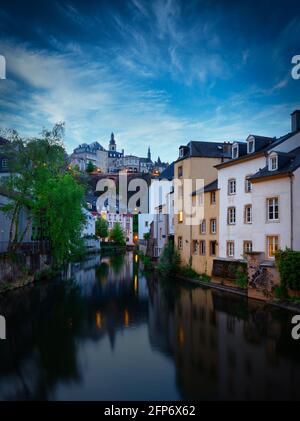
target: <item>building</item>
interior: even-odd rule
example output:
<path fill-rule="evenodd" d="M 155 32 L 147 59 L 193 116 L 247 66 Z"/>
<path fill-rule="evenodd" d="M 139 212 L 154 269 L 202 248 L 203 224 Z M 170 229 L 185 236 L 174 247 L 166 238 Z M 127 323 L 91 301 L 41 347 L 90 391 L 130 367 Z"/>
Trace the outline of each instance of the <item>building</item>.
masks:
<path fill-rule="evenodd" d="M 218 186 L 220 190 L 220 212 L 219 253 L 220 257 L 231 260 L 244 259 L 245 253 L 253 251 L 263 253 L 266 260 L 274 261 L 274 252 L 279 249 L 290 248 L 300 250 L 300 207 L 299 203 L 300 177 L 300 111 L 296 110 L 292 115 L 292 125 L 291 132 L 279 138 L 265 137 L 253 135 L 249 135 L 245 143 L 234 143 L 232 149 L 232 159 L 217 165 L 218 173 Z"/>
<path fill-rule="evenodd" d="M 124 233 L 126 242 L 126 245 L 132 245 L 134 244 L 133 233 L 133 215 L 128 213 L 129 214 L 117 213 L 112 213 L 108 211 L 103 211 L 102 213 L 101 211 L 101 216 L 105 218 L 107 220 L 108 224 L 109 231 L 113 228 L 116 223 L 119 223 Z"/>
<path fill-rule="evenodd" d="M 85 172 L 90 161 L 99 172 L 107 172 L 108 166 L 108 153 L 101 144 L 97 142 L 92 142 L 94 143 L 88 144 L 84 143 L 75 148 L 70 158 L 70 165 L 75 167 L 76 165 L 80 171 Z"/>
<path fill-rule="evenodd" d="M 194 180 L 198 179 L 203 180 L 204 186 L 208 186 L 217 179 L 217 171 L 215 166 L 224 162 L 231 158 L 231 143 L 227 142 L 213 142 L 191 141 L 187 145 L 179 147 L 179 159 L 175 162 L 174 173 L 174 177 L 181 181 L 188 179 Z M 200 231 L 196 232 L 201 223 L 200 219 L 198 226 L 194 226 L 187 224 L 185 210 L 181 209 L 174 216 L 174 223 L 175 243 L 180 253 L 181 259 L 183 264 L 190 264 L 193 260 L 193 254 L 195 245 L 194 241 L 200 240 Z M 179 199 L 183 198 L 184 192 L 184 184 L 181 190 Z M 203 268 L 199 267 L 201 273 L 205 272 L 205 264 Z M 218 252 L 217 243 L 215 253 L 217 255 Z"/>
<path fill-rule="evenodd" d="M 210 276 L 212 274 L 213 262 L 214 258 L 218 255 L 219 233 L 219 198 L 218 181 L 217 179 L 205 186 L 203 189 L 193 192 L 193 199 L 204 205 L 204 217 L 200 225 L 196 225 L 192 227 L 192 268 L 199 273 L 204 273 Z"/>
<path fill-rule="evenodd" d="M 118 163 L 120 159 L 120 158 L 124 157 L 124 150 L 121 151 L 123 152 L 118 152 L 116 142 L 114 137 L 114 133 L 111 133 L 111 137 L 109 142 L 108 157 L 108 171 L 109 173 L 113 173 L 118 171 Z"/>
<path fill-rule="evenodd" d="M 140 171 L 140 158 L 136 156 L 132 155 L 125 155 L 127 156 L 122 156 L 116 160 L 115 165 L 115 169 L 119 171 L 123 171 L 125 170 L 129 172 L 134 172 L 136 173 Z"/>
<path fill-rule="evenodd" d="M 148 173 L 152 171 L 154 165 L 151 159 L 151 155 L 150 146 L 148 148 L 147 158 L 140 158 L 140 166 L 139 171 L 143 173 Z"/>

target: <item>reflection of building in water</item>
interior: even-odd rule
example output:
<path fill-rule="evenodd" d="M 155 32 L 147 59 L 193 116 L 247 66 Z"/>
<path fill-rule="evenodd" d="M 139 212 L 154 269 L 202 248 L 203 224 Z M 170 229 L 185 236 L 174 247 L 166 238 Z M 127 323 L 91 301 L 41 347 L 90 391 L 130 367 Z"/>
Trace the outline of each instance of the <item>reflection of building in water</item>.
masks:
<path fill-rule="evenodd" d="M 236 318 L 233 302 L 239 305 L 241 301 L 233 298 L 231 306 L 227 306 L 225 298 L 216 294 L 214 300 L 215 307 L 218 312 L 219 328 L 218 328 L 219 358 L 219 394 L 223 399 L 242 400 L 287 400 L 300 398 L 300 374 L 299 353 L 297 362 L 285 358 L 280 349 L 280 344 L 283 340 L 286 347 L 297 347 L 296 343 L 290 339 L 290 326 L 288 322 L 285 329 L 284 324 L 272 316 L 272 313 L 254 302 L 249 302 L 248 307 L 249 314 L 245 317 Z"/>
<path fill-rule="evenodd" d="M 173 302 L 174 306 L 168 306 L 168 291 L 165 296 L 162 290 L 153 290 L 151 296 L 152 301 L 149 306 L 149 334 L 152 345 L 157 347 L 165 352 L 174 356 L 177 373 L 178 386 L 184 399 L 195 399 L 200 396 L 210 398 L 215 397 L 217 393 L 218 350 L 217 345 L 217 322 L 215 313 L 213 309 L 212 294 L 205 290 L 198 288 L 193 290 L 180 289 L 180 297 Z"/>
<path fill-rule="evenodd" d="M 255 399 L 276 400 L 300 399 L 300 341 L 293 341 L 290 334 L 291 326 L 289 313 L 283 312 L 276 318 L 272 311 L 253 301 L 248 301 L 233 295 L 228 296 L 221 292 L 198 288 L 191 290 L 179 288 L 176 294 L 173 283 L 167 292 L 158 287 L 150 287 L 149 312 L 149 334 L 151 345 L 174 358 L 179 389 L 184 399 L 251 400 Z"/>

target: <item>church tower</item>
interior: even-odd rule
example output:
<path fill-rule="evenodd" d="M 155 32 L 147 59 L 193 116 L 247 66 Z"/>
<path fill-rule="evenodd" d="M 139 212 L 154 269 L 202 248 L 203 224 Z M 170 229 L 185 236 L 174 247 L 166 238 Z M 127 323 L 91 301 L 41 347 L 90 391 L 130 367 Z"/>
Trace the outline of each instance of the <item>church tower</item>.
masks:
<path fill-rule="evenodd" d="M 111 138 L 109 144 L 109 151 L 116 151 L 116 143 L 114 137 L 114 133 L 111 133 Z"/>
<path fill-rule="evenodd" d="M 151 156 L 150 145 L 148 148 L 148 152 L 147 157 L 150 162 L 151 160 Z"/>

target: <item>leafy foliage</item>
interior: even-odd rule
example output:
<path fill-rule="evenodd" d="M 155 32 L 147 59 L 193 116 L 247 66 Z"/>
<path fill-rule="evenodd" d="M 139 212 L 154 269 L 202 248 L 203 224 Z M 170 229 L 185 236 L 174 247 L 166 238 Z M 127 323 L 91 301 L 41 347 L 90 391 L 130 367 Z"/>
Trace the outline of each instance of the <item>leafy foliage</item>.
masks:
<path fill-rule="evenodd" d="M 180 266 L 180 255 L 178 251 L 174 246 L 174 245 L 173 241 L 169 240 L 168 241 L 163 248 L 158 264 L 158 270 L 162 275 L 167 276 L 179 270 Z"/>
<path fill-rule="evenodd" d="M 119 245 L 125 245 L 125 238 L 124 233 L 121 226 L 119 222 L 116 222 L 110 232 L 109 238 L 115 243 Z"/>
<path fill-rule="evenodd" d="M 289 288 L 292 290 L 300 290 L 300 275 L 299 277 L 300 269 L 300 251 L 294 251 L 290 249 L 280 250 L 276 253 L 276 261 L 279 271 L 280 275 L 281 287 L 285 288 Z"/>
<path fill-rule="evenodd" d="M 90 174 L 94 172 L 95 168 L 94 164 L 90 161 L 89 161 L 86 168 L 86 172 Z"/>
<path fill-rule="evenodd" d="M 109 235 L 108 226 L 108 222 L 103 218 L 97 218 L 96 223 L 96 235 L 101 238 L 103 239 L 108 237 Z"/>

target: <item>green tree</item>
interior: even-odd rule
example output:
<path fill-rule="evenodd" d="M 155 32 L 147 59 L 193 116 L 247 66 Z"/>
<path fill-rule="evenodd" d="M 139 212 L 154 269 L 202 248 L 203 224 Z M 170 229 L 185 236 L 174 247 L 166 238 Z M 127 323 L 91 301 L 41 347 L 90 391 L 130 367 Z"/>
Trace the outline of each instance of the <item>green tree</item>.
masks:
<path fill-rule="evenodd" d="M 163 249 L 160 258 L 159 257 L 158 268 L 159 272 L 164 276 L 168 276 L 172 274 L 173 273 L 178 272 L 180 268 L 180 256 L 178 251 L 174 246 L 174 245 L 173 241 L 169 240 L 168 240 Z"/>
<path fill-rule="evenodd" d="M 90 174 L 94 172 L 95 168 L 95 167 L 91 161 L 89 161 L 86 168 L 86 172 Z"/>
<path fill-rule="evenodd" d="M 121 223 L 116 222 L 110 232 L 110 239 L 114 242 L 119 245 L 125 245 L 125 238 L 124 233 L 120 224 Z"/>
<path fill-rule="evenodd" d="M 108 227 L 108 223 L 105 219 L 101 217 L 102 218 L 97 218 L 96 223 L 96 235 L 102 239 L 107 238 L 109 235 Z"/>

